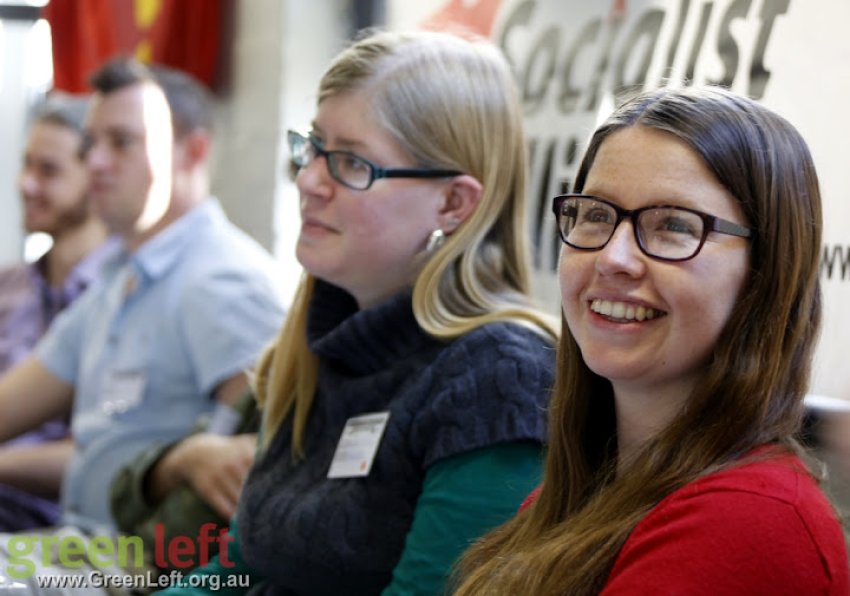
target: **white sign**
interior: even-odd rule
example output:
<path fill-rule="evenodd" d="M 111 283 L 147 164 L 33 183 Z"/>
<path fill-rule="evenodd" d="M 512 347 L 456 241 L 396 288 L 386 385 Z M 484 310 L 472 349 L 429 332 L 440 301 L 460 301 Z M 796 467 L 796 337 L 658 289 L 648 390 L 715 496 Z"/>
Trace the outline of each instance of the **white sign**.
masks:
<path fill-rule="evenodd" d="M 817 353 L 811 393 L 850 400 L 850 368 L 843 360 L 850 347 L 850 312 L 840 306 L 850 303 L 850 177 L 850 159 L 844 146 L 850 137 L 850 112 L 844 107 L 850 94 L 850 3 L 845 0 L 478 0 L 434 0 L 428 17 L 417 22 L 430 27 L 452 20 L 491 37 L 503 50 L 514 68 L 523 97 L 531 161 L 529 216 L 534 246 L 535 292 L 557 313 L 559 298 L 555 269 L 559 247 L 550 210 L 550 199 L 571 186 L 585 143 L 597 124 L 614 108 L 617 91 L 629 87 L 716 83 L 760 101 L 795 124 L 810 145 L 819 175 L 824 203 L 824 240 L 821 270 L 825 305 L 823 330 Z M 404 4 L 397 0 L 390 5 L 390 25 L 404 24 Z"/>

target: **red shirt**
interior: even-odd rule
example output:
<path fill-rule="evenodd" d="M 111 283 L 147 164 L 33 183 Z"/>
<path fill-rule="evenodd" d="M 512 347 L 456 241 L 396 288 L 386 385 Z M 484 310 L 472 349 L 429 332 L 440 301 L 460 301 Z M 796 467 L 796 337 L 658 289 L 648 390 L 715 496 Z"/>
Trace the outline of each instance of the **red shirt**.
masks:
<path fill-rule="evenodd" d="M 789 455 L 743 465 L 696 480 L 666 497 L 636 526 L 619 553 L 602 593 L 607 596 L 652 594 L 771 596 L 840 595 L 850 595 L 850 565 L 841 526 L 831 505 L 797 457 Z"/>

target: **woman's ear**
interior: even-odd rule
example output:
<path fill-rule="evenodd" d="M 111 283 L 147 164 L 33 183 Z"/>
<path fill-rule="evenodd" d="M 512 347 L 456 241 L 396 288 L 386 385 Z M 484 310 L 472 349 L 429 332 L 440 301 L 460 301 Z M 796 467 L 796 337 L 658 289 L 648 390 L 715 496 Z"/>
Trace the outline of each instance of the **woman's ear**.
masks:
<path fill-rule="evenodd" d="M 474 176 L 463 174 L 452 178 L 446 190 L 445 200 L 439 214 L 441 228 L 446 235 L 451 234 L 462 222 L 466 220 L 479 204 L 483 194 L 483 186 Z"/>

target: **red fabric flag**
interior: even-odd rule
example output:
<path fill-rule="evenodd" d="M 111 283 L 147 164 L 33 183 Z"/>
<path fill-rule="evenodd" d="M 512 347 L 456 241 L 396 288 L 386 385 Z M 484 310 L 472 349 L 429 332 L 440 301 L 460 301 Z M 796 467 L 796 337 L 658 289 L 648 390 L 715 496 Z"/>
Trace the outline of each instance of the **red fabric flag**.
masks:
<path fill-rule="evenodd" d="M 110 58 L 120 55 L 131 55 L 146 63 L 154 62 L 178 68 L 191 74 L 212 88 L 216 87 L 221 39 L 224 0 L 52 0 L 43 10 L 43 16 L 50 22 L 53 44 L 54 88 L 73 93 L 88 91 L 88 77 L 101 65 Z"/>
<path fill-rule="evenodd" d="M 475 2 L 460 0 L 450 0 L 418 26 L 423 29 L 451 31 L 460 34 L 467 32 L 486 37 L 491 35 L 496 16 L 501 4 L 501 0 L 479 0 Z"/>
<path fill-rule="evenodd" d="M 50 24 L 51 28 L 54 80 L 54 87 L 70 93 L 83 93 L 89 90 L 87 82 L 88 76 L 107 58 L 117 52 L 117 43 L 113 33 L 111 9 L 111 0 L 52 0 L 43 10 L 43 15 Z"/>
<path fill-rule="evenodd" d="M 221 26 L 221 3 L 216 0 L 160 0 L 160 11 L 149 30 L 142 35 L 139 44 L 149 43 L 152 50 L 150 58 L 154 62 L 180 68 L 212 87 L 215 83 Z M 136 53 L 136 57 L 145 60 L 149 57 Z"/>

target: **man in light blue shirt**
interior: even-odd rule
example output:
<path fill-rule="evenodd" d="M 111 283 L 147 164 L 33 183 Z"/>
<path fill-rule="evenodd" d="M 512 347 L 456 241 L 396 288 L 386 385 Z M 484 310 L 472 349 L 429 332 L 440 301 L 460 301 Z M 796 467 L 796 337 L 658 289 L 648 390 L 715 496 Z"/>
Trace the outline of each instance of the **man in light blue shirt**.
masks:
<path fill-rule="evenodd" d="M 90 529 L 113 525 L 109 509 L 109 488 L 116 471 L 152 444 L 185 438 L 200 415 L 235 402 L 247 388 L 246 372 L 282 324 L 283 314 L 272 258 L 228 221 L 217 202 L 209 197 L 209 165 L 212 117 L 208 100 L 198 84 L 177 71 L 146 68 L 133 61 L 119 60 L 107 65 L 93 77 L 94 94 L 87 123 L 87 162 L 92 178 L 92 200 L 111 232 L 121 237 L 125 249 L 107 266 L 103 277 L 55 322 L 32 356 L 0 378 L 0 440 L 13 437 L 47 419 L 72 410 L 72 433 L 76 448 L 63 480 L 64 522 Z M 196 434 L 179 442 L 151 472 L 147 490 L 150 500 L 162 499 L 177 486 L 187 482 L 222 515 L 230 515 L 253 455 L 253 444 L 242 437 L 211 438 Z"/>

